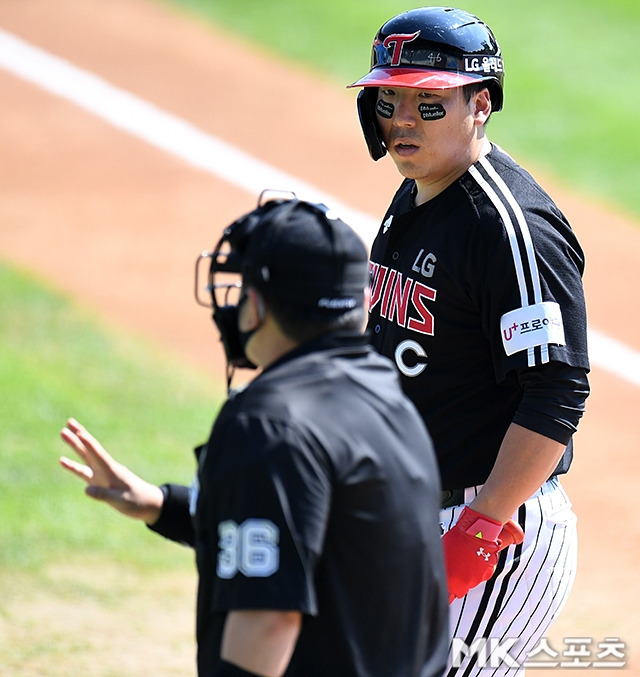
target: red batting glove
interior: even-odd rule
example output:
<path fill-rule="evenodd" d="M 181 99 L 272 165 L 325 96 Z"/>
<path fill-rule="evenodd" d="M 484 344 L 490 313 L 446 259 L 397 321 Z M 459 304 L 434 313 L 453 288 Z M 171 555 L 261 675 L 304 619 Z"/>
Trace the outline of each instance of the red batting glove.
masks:
<path fill-rule="evenodd" d="M 525 534 L 516 522 L 509 520 L 505 525 L 471 509 L 466 506 L 457 522 L 442 538 L 449 593 L 449 603 L 466 595 L 469 590 L 490 578 L 494 573 L 498 560 L 498 553 L 510 545 L 522 543 Z"/>

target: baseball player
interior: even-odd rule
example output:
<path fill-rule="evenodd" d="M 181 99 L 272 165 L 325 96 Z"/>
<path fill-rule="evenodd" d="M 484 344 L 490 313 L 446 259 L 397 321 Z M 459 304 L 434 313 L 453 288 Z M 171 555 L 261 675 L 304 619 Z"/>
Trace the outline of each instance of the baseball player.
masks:
<path fill-rule="evenodd" d="M 394 365 L 371 347 L 362 332 L 366 318 L 365 300 L 368 284 L 367 249 L 351 229 L 320 204 L 280 199 L 266 202 L 229 226 L 212 254 L 209 279 L 214 315 L 230 366 L 259 366 L 263 370 L 244 389 L 233 392 L 215 420 L 208 442 L 197 449 L 198 471 L 193 487 L 149 485 L 113 460 L 80 424 L 70 419 L 61 438 L 85 460 L 85 464 L 62 458 L 62 465 L 88 483 L 87 493 L 148 524 L 155 532 L 194 547 L 199 575 L 197 610 L 198 672 L 203 677 L 277 676 L 436 677 L 444 671 L 448 646 L 446 580 L 438 523 L 440 485 L 433 447 L 421 417 L 401 389 Z"/>
<path fill-rule="evenodd" d="M 375 347 L 395 361 L 406 393 L 419 409 L 431 433 L 436 449 L 443 489 L 441 519 L 450 598 L 450 636 L 449 675 L 518 673 L 565 603 L 574 579 L 576 563 L 576 520 L 560 480 L 572 462 L 572 439 L 589 393 L 585 305 L 582 283 L 584 254 L 565 217 L 536 181 L 486 135 L 490 115 L 503 107 L 504 61 L 493 32 L 478 18 L 457 8 L 426 7 L 404 12 L 385 23 L 374 38 L 370 71 L 350 87 L 359 87 L 358 112 L 370 155 L 375 161 L 388 153 L 404 179 L 387 212 L 371 250 L 370 328 Z"/>

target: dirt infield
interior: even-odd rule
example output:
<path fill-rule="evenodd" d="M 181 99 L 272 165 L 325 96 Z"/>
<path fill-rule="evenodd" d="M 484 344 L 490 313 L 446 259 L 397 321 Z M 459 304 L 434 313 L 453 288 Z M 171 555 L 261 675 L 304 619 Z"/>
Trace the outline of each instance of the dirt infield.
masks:
<path fill-rule="evenodd" d="M 221 373 L 220 355 L 209 316 L 192 301 L 193 265 L 198 252 L 214 243 L 222 227 L 255 204 L 256 197 L 126 134 L 82 110 L 0 69 L 0 186 L 0 257 L 32 270 L 122 326 L 140 332 L 194 364 Z M 321 81 L 214 31 L 146 0 L 8 0 L 0 4 L 0 28 L 73 63 L 289 173 L 298 176 L 364 213 L 380 216 L 399 180 L 391 162 L 372 163 L 368 159 L 355 114 L 354 95 L 333 82 Z M 627 674 L 640 674 L 640 661 L 635 658 L 640 620 L 639 543 L 640 521 L 634 496 L 639 467 L 637 420 L 640 389 L 594 365 L 588 410 L 576 439 L 576 462 L 565 482 L 580 520 L 581 549 L 578 579 L 568 605 L 549 638 L 550 645 L 562 653 L 568 638 L 591 638 L 594 648 L 607 638 L 618 637 L 627 643 Z M 567 213 L 587 253 L 586 290 L 591 326 L 640 351 L 640 315 L 636 296 L 640 283 L 640 229 L 621 216 L 539 179 Z M 127 674 L 146 674 L 143 651 L 138 673 L 134 663 Z M 571 669 L 575 675 L 610 671 Z"/>

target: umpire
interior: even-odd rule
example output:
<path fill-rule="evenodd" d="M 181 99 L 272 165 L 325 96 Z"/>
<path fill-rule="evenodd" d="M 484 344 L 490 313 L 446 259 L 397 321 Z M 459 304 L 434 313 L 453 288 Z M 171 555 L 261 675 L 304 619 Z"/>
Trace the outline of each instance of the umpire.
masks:
<path fill-rule="evenodd" d="M 196 450 L 198 468 L 193 487 L 151 485 L 118 464 L 80 424 L 70 418 L 61 437 L 86 463 L 60 459 L 63 466 L 87 482 L 87 493 L 148 524 L 154 531 L 195 548 L 199 577 L 197 612 L 198 672 L 201 677 L 248 676 L 428 677 L 443 674 L 448 646 L 446 586 L 438 520 L 440 487 L 431 440 L 418 413 L 401 391 L 394 364 L 374 352 L 363 333 L 368 279 L 368 253 L 357 235 L 325 207 L 291 198 L 267 201 L 229 226 L 211 256 L 210 283 L 214 319 L 219 329 L 230 366 L 257 366 L 262 369 L 249 385 L 232 393 L 217 417 L 207 443 Z M 237 303 L 229 299 L 239 289 Z"/>

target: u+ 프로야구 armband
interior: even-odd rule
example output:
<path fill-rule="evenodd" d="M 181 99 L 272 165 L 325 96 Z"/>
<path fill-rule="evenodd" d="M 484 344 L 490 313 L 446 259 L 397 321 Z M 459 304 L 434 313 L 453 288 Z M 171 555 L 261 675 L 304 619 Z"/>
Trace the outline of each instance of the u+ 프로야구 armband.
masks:
<path fill-rule="evenodd" d="M 506 355 L 509 356 L 520 351 L 550 343 L 561 345 L 565 344 L 564 330 L 560 305 L 554 302 L 543 302 L 517 309 L 504 314 L 501 319 L 501 332 L 503 345 Z"/>

